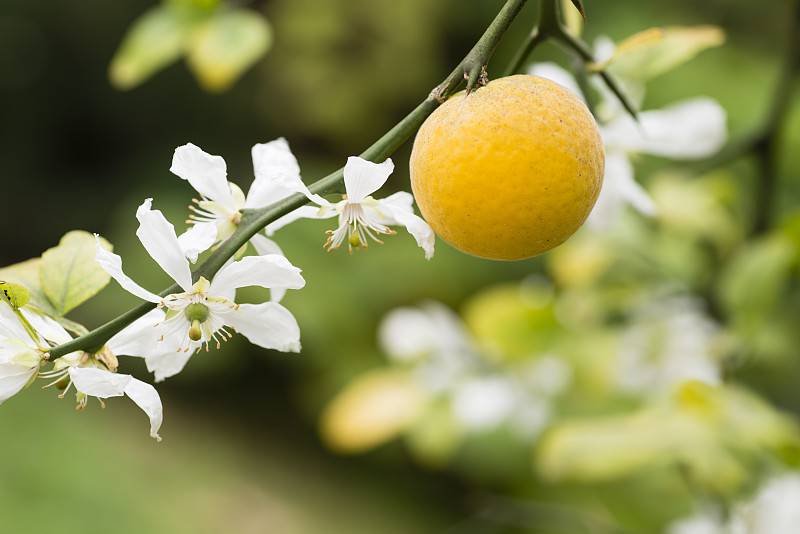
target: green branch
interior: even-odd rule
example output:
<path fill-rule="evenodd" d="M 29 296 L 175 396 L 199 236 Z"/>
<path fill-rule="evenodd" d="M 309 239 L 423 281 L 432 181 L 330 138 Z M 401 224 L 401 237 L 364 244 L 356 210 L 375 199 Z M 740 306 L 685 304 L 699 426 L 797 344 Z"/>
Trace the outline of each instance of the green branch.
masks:
<path fill-rule="evenodd" d="M 795 0 L 793 8 L 792 21 L 789 31 L 789 36 L 780 76 L 773 94 L 770 111 L 760 132 L 753 141 L 752 148 L 756 156 L 759 172 L 759 185 L 755 193 L 755 210 L 752 231 L 753 236 L 766 231 L 771 226 L 778 170 L 777 166 L 778 150 L 791 103 L 792 89 L 800 69 L 800 0 Z"/>
<path fill-rule="evenodd" d="M 551 38 L 576 54 L 585 64 L 592 65 L 595 61 L 592 53 L 585 43 L 570 33 L 560 19 L 557 7 L 557 0 L 540 0 L 540 9 L 539 18 L 536 25 L 518 50 L 505 72 L 503 76 L 508 76 L 519 72 L 529 56 L 538 45 Z M 614 94 L 629 114 L 635 119 L 637 118 L 637 111 L 615 80 L 605 71 L 605 70 L 601 70 L 597 73 Z M 590 95 L 586 94 L 587 100 Z"/>
<path fill-rule="evenodd" d="M 394 127 L 360 155 L 363 159 L 378 162 L 383 161 L 412 136 L 430 114 L 448 97 L 453 94 L 464 79 L 468 80 L 467 88 L 471 89 L 481 81 L 481 76 L 492 53 L 510 25 L 527 0 L 508 0 L 476 44 L 454 71 L 428 95 L 426 99 Z M 235 233 L 216 248 L 206 261 L 195 269 L 192 274 L 195 281 L 201 276 L 210 280 L 227 261 L 258 232 L 274 221 L 307 203 L 307 198 L 301 194 L 295 194 L 261 209 L 243 210 L 241 223 Z M 49 358 L 54 359 L 75 351 L 97 352 L 114 335 L 143 315 L 155 308 L 155 304 L 145 302 L 86 334 L 51 349 Z M 343 167 L 336 171 L 310 185 L 308 190 L 319 195 L 343 192 Z M 177 284 L 162 291 L 159 295 L 164 296 L 181 291 Z"/>

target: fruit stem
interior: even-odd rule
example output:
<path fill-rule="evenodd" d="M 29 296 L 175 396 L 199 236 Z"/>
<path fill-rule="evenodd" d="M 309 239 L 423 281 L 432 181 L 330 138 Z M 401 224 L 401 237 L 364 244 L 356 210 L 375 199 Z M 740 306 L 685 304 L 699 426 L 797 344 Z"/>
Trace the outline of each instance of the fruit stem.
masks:
<path fill-rule="evenodd" d="M 591 51 L 585 43 L 568 31 L 560 19 L 557 7 L 557 0 L 540 0 L 540 7 L 539 18 L 533 29 L 518 50 L 505 72 L 503 76 L 508 76 L 518 72 L 534 49 L 548 38 L 552 38 L 578 55 L 585 65 L 591 65 L 595 62 Z M 636 120 L 638 112 L 614 79 L 603 69 L 597 72 L 608 87 L 615 95 L 629 114 Z"/>
<path fill-rule="evenodd" d="M 448 97 L 453 94 L 462 81 L 467 78 L 469 90 L 479 83 L 487 62 L 498 43 L 527 0 L 507 0 L 504 6 L 466 57 L 450 75 L 428 95 L 426 99 L 388 132 L 361 154 L 362 158 L 375 162 L 383 161 L 388 157 L 416 132 L 427 117 Z M 227 261 L 258 232 L 277 219 L 306 204 L 308 200 L 303 194 L 294 194 L 263 208 L 242 210 L 242 219 L 235 233 L 218 246 L 205 262 L 197 267 L 192 274 L 194 282 L 202 276 L 210 280 Z M 51 360 L 74 351 L 98 352 L 111 337 L 155 307 L 151 302 L 145 302 L 99 327 L 70 341 L 51 349 Z M 322 195 L 343 192 L 343 167 L 308 186 L 311 192 Z M 164 296 L 181 291 L 179 285 L 175 284 L 159 293 Z"/>
<path fill-rule="evenodd" d="M 456 70 L 451 76 L 456 75 L 457 71 L 462 70 L 464 78 L 468 80 L 466 88 L 467 94 L 477 86 L 485 85 L 487 81 L 485 69 L 491 56 L 500 40 L 527 0 L 508 0 L 500 12 L 493 21 L 482 36 Z M 542 1 L 543 5 L 548 1 Z"/>

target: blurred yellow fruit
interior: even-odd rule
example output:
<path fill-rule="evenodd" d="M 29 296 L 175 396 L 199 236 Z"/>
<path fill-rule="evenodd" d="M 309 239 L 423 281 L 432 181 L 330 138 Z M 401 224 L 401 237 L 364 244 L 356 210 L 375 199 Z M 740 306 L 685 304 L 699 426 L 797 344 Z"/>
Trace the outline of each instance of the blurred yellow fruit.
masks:
<path fill-rule="evenodd" d="M 422 125 L 415 140 L 410 162 L 411 183 L 416 201 L 424 217 L 441 238 L 463 252 L 479 257 L 501 260 L 517 260 L 539 255 L 561 244 L 581 226 L 588 216 L 600 192 L 604 168 L 604 150 L 598 128 L 590 112 L 576 95 L 551 80 L 527 75 L 517 75 L 495 80 L 467 95 L 460 93 L 445 102 Z"/>

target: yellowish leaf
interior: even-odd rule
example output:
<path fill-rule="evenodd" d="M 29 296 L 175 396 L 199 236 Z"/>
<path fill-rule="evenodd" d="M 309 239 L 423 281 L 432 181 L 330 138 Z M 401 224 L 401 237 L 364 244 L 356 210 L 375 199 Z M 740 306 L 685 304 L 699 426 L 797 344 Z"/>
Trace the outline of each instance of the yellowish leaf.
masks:
<path fill-rule="evenodd" d="M 324 439 L 331 448 L 342 453 L 356 453 L 363 452 L 392 439 L 398 436 L 418 418 L 424 405 L 425 396 L 408 375 L 402 372 L 378 370 L 359 376 L 332 400 L 322 415 L 321 430 Z"/>
<path fill-rule="evenodd" d="M 154 7 L 135 20 L 125 35 L 121 44 L 115 53 L 109 68 L 109 77 L 111 82 L 117 89 L 126 90 L 136 87 L 167 66 L 175 62 L 185 53 L 188 39 L 202 12 L 198 10 L 193 11 L 166 4 Z"/>
<path fill-rule="evenodd" d="M 248 69 L 265 54 L 271 45 L 272 33 L 270 26 L 262 16 L 249 10 L 240 9 L 228 11 L 220 11 L 207 20 L 194 34 L 187 58 L 188 63 L 203 89 L 214 92 L 220 92 L 227 89 Z"/>
<path fill-rule="evenodd" d="M 722 29 L 716 26 L 704 25 L 705 26 L 686 27 L 652 28 L 633 35 L 619 44 L 613 56 L 603 63 L 594 67 L 595 71 L 606 70 L 623 78 L 642 80 L 647 80 L 674 68 L 696 56 L 699 52 L 708 48 L 721 45 L 726 38 Z"/>
<path fill-rule="evenodd" d="M 39 272 L 40 283 L 44 293 L 58 315 L 62 316 L 101 290 L 110 281 L 110 277 L 95 261 L 95 238 L 92 234 L 82 231 L 71 231 L 64 235 L 57 246 L 47 250 L 42 256 Z M 110 244 L 101 238 L 102 246 L 108 250 L 112 248 Z"/>

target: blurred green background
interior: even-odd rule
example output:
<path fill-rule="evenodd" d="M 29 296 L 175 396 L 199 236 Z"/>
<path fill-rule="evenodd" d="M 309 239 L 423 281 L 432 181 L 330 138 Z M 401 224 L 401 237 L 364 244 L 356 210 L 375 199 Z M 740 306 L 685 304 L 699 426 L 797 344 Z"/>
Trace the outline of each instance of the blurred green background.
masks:
<path fill-rule="evenodd" d="M 0 408 L 0 532 L 123 533 L 386 533 L 469 532 L 458 527 L 484 493 L 503 490 L 446 471 L 426 470 L 412 461 L 402 444 L 392 443 L 359 457 L 339 457 L 325 450 L 318 437 L 317 419 L 323 406 L 351 376 L 384 362 L 374 337 L 380 318 L 392 308 L 434 298 L 456 309 L 481 288 L 543 271 L 543 258 L 502 264 L 461 255 L 440 241 L 430 263 L 405 231 L 350 257 L 345 251 L 324 252 L 326 222 L 302 221 L 274 236 L 290 260 L 302 269 L 308 285 L 283 300 L 301 325 L 303 351 L 299 354 L 268 353 L 234 339 L 221 350 L 194 356 L 183 373 L 157 385 L 164 404 L 163 442 L 155 443 L 147 434 L 146 417 L 128 400 L 110 399 L 105 410 L 92 402 L 84 413 L 74 411 L 72 401 L 31 387 Z M 273 49 L 227 92 L 212 95 L 200 89 L 182 61 L 136 88 L 118 92 L 108 81 L 108 65 L 128 26 L 154 2 L 6 0 L 0 4 L 0 157 L 4 192 L 2 266 L 38 256 L 68 230 L 80 229 L 105 235 L 125 261 L 127 275 L 156 292 L 169 283 L 134 238 L 136 207 L 148 196 L 179 228 L 194 190 L 168 171 L 174 148 L 189 142 L 226 159 L 229 178 L 246 189 L 252 179 L 251 145 L 285 136 L 294 150 L 307 184 L 342 166 L 347 156 L 360 153 L 429 94 L 471 47 L 502 5 L 500 0 L 269 0 L 246 5 L 265 14 L 275 32 Z M 728 112 L 730 134 L 735 140 L 754 130 L 768 108 L 786 38 L 787 0 L 738 0 L 647 2 L 585 0 L 588 42 L 601 33 L 617 41 L 651 26 L 717 24 L 726 30 L 727 42 L 649 84 L 646 109 L 700 94 L 716 98 Z M 778 213 L 790 213 L 800 194 L 800 112 L 795 95 L 779 166 Z M 69 316 L 92 328 L 138 303 L 113 282 L 101 295 Z M 489 77 L 501 72 L 536 19 L 536 2 L 531 0 L 517 19 L 489 65 Z M 785 373 L 775 372 L 761 379 L 764 389 L 787 408 L 800 406 L 800 399 Z M 393 156 L 396 168 L 387 189 L 408 189 L 408 144 Z M 744 196 L 754 187 L 752 165 L 745 158 L 727 167 Z M 535 53 L 534 60 L 564 60 L 559 48 L 549 44 Z M 124 358 L 121 370 L 148 379 L 142 363 Z M 532 476 L 527 458 L 514 465 L 522 485 Z M 656 159 L 642 162 L 642 169 L 655 170 L 666 164 Z"/>

